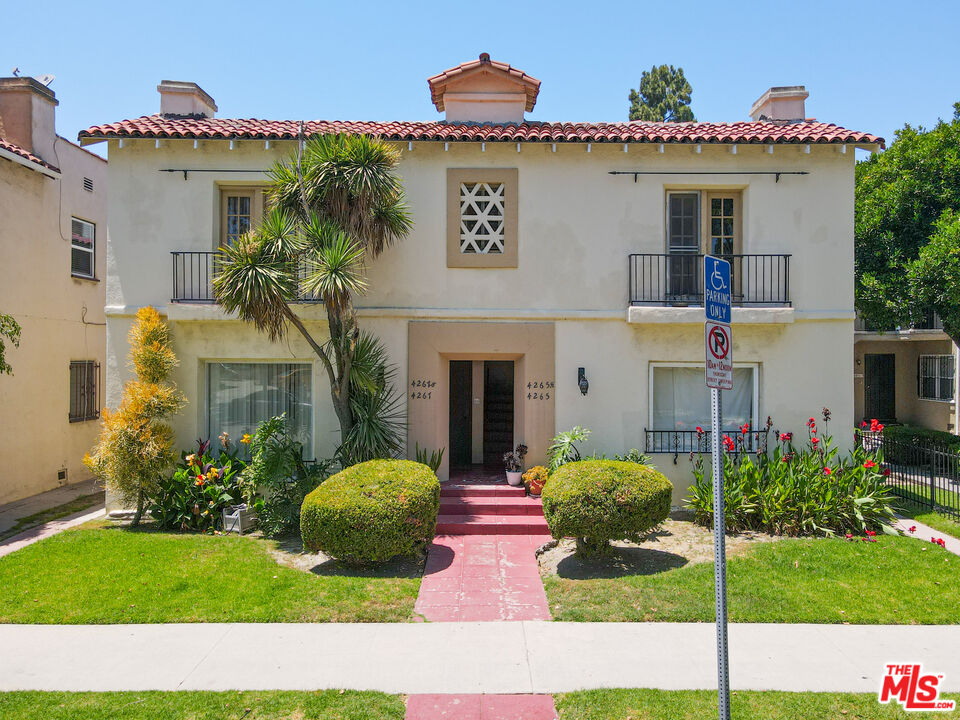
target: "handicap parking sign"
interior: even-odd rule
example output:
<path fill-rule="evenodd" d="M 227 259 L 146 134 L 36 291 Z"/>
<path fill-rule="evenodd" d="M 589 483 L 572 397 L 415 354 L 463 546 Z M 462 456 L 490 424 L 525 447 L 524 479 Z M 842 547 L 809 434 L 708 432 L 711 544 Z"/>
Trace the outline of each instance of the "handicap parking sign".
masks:
<path fill-rule="evenodd" d="M 707 254 L 704 258 L 704 302 L 706 314 L 706 320 L 726 324 L 731 324 L 731 283 L 730 262 Z"/>

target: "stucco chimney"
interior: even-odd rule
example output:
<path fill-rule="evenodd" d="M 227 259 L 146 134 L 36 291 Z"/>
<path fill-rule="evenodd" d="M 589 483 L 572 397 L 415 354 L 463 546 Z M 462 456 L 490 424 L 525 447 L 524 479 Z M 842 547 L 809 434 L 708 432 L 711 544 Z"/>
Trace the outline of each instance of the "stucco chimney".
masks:
<path fill-rule="evenodd" d="M 214 117 L 218 109 L 212 97 L 195 83 L 190 82 L 163 80 L 157 87 L 161 97 L 161 105 L 160 112 L 165 115 L 198 116 Z"/>
<path fill-rule="evenodd" d="M 802 121 L 806 118 L 805 109 L 805 100 L 809 95 L 804 86 L 778 86 L 769 88 L 751 107 L 750 116 L 752 120 Z"/>
<path fill-rule="evenodd" d="M 478 59 L 458 65 L 428 79 L 432 100 L 438 111 L 444 112 L 446 122 L 503 123 L 523 123 L 525 112 L 533 111 L 541 82 L 506 63 L 492 60 L 488 53 L 481 53 Z"/>
<path fill-rule="evenodd" d="M 29 151 L 52 165 L 57 165 L 54 152 L 54 145 L 56 137 L 55 122 L 55 108 L 59 104 L 53 91 L 32 77 L 7 77 L 0 79 L 0 115 L 3 119 L 3 135 L 4 139 Z"/>

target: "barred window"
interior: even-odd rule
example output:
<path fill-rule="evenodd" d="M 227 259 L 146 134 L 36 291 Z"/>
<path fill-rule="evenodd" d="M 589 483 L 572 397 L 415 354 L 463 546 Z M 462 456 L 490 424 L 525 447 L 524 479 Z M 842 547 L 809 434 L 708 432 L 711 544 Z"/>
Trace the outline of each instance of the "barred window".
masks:
<path fill-rule="evenodd" d="M 954 396 L 955 361 L 953 355 L 921 355 L 919 359 L 918 382 L 918 396 L 923 399 L 945 401 L 952 401 Z"/>
<path fill-rule="evenodd" d="M 100 364 L 94 361 L 70 361 L 70 393 L 69 422 L 78 422 L 98 419 L 100 414 L 99 395 L 99 378 Z"/>
<path fill-rule="evenodd" d="M 79 277 L 93 278 L 95 271 L 95 224 L 72 217 L 71 228 L 71 274 Z"/>

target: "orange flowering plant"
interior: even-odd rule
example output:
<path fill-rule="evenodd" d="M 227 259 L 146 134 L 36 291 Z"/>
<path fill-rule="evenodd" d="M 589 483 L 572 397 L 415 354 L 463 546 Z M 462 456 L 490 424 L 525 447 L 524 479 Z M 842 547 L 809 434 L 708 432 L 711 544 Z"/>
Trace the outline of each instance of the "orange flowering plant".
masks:
<path fill-rule="evenodd" d="M 223 450 L 218 456 L 211 453 L 209 441 L 197 440 L 197 450 L 192 452 L 184 451 L 170 478 L 163 481 L 150 506 L 151 513 L 161 528 L 180 530 L 212 531 L 221 529 L 223 509 L 240 503 L 242 495 L 238 477 L 245 464 L 236 457 L 237 451 L 231 451 L 229 443 L 221 439 Z"/>

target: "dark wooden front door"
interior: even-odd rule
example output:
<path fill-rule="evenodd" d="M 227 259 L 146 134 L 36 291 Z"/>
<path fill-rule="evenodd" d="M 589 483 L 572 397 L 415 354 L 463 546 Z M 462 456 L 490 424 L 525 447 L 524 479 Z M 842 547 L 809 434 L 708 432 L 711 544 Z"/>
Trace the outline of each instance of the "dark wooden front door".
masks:
<path fill-rule="evenodd" d="M 865 397 L 864 404 L 865 420 L 876 419 L 887 422 L 896 420 L 895 383 L 895 354 L 865 354 L 864 359 L 864 379 Z"/>
<path fill-rule="evenodd" d="M 451 468 L 468 466 L 472 463 L 472 361 L 450 361 L 449 448 L 449 460 Z"/>
<path fill-rule="evenodd" d="M 514 414 L 514 361 L 485 361 L 484 366 L 484 405 L 483 454 L 484 464 L 494 466 L 502 463 L 502 455 L 513 448 Z"/>

